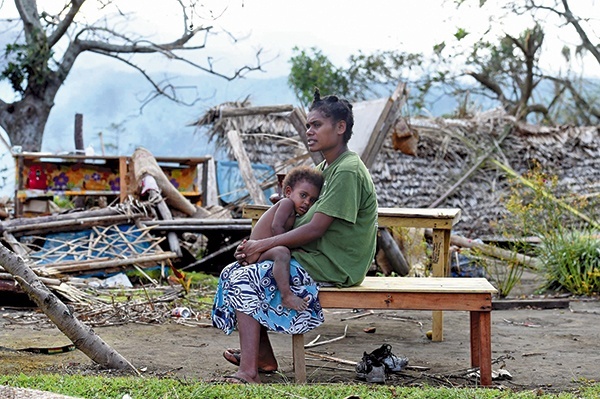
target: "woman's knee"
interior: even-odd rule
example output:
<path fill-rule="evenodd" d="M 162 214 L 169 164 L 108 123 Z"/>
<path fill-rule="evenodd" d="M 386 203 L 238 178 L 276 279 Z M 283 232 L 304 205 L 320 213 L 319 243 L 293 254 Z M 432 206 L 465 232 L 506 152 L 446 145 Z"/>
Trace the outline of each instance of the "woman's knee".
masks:
<path fill-rule="evenodd" d="M 272 260 L 288 260 L 291 258 L 291 254 L 290 250 L 286 247 L 285 246 L 282 246 L 278 247 L 272 248 L 272 254 L 274 259 Z"/>

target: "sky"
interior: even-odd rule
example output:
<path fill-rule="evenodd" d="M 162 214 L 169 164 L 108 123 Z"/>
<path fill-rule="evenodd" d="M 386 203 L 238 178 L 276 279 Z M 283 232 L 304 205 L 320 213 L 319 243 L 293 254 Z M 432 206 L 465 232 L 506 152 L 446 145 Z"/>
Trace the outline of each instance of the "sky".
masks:
<path fill-rule="evenodd" d="M 128 13 L 135 17 L 127 26 L 122 24 L 118 27 L 141 34 L 159 42 L 172 40 L 183 32 L 180 5 L 200 4 L 194 16 L 188 10 L 188 24 L 213 26 L 212 31 L 222 33 L 208 37 L 205 49 L 194 52 L 191 59 L 205 66 L 207 57 L 211 57 L 215 69 L 230 75 L 235 68 L 245 64 L 254 64 L 256 52 L 261 49 L 262 72 L 253 73 L 252 78 L 288 76 L 294 46 L 304 49 L 318 48 L 336 65 L 343 66 L 350 56 L 361 51 L 368 54 L 378 50 L 393 50 L 430 53 L 433 46 L 442 41 L 451 42 L 453 33 L 461 26 L 471 33 L 465 42 L 475 40 L 488 28 L 490 20 L 498 20 L 503 13 L 500 5 L 507 3 L 502 0 L 488 0 L 481 9 L 478 0 L 468 0 L 458 10 L 454 0 L 380 0 L 360 1 L 338 0 L 171 0 L 150 1 L 144 0 L 115 0 L 119 12 Z M 542 65 L 553 68 L 560 64 L 557 60 L 562 42 L 577 44 L 579 40 L 572 28 L 551 30 L 560 23 L 542 15 L 542 19 L 549 21 L 545 43 L 547 50 Z M 600 9 L 594 0 L 571 0 L 571 6 L 575 14 L 590 18 L 597 23 L 600 19 Z M 497 25 L 497 34 L 504 32 L 516 35 L 532 25 L 530 18 L 512 16 Z M 194 70 L 157 56 L 146 58 L 151 60 L 148 66 L 156 71 L 163 70 L 189 72 Z M 99 11 L 97 0 L 87 0 L 80 13 L 90 22 L 98 18 L 108 10 L 118 10 L 108 7 Z M 94 67 L 108 62 L 114 69 L 126 67 L 104 57 L 84 55 L 76 67 Z M 16 14 L 13 1 L 5 0 L 0 7 L 0 18 Z M 596 61 L 581 65 L 587 74 L 600 76 L 600 66 Z M 239 39 L 236 44 L 232 45 L 232 38 Z M 63 1 L 54 1 L 57 8 Z"/>
<path fill-rule="evenodd" d="M 458 9 L 452 0 L 381 0 L 359 1 L 337 0 L 204 0 L 205 9 L 212 9 L 215 13 L 201 12 L 204 16 L 219 15 L 216 20 L 193 17 L 191 21 L 196 25 L 207 24 L 214 26 L 215 31 L 224 30 L 240 40 L 233 48 L 229 44 L 229 36 L 225 35 L 211 39 L 207 46 L 217 65 L 236 65 L 235 60 L 246 60 L 252 62 L 257 49 L 262 48 L 262 60 L 269 61 L 265 66 L 265 76 L 288 75 L 293 46 L 303 49 L 317 47 L 336 65 L 344 65 L 350 56 L 360 51 L 370 53 L 379 50 L 394 50 L 429 53 L 434 45 L 443 41 L 449 42 L 459 27 L 467 29 L 471 33 L 465 43 L 478 39 L 489 26 L 489 20 L 498 20 L 503 12 L 500 7 L 507 2 L 500 0 L 488 0 L 481 9 L 477 0 L 468 1 Z M 183 26 L 176 17 L 177 8 L 166 14 L 164 8 L 159 6 L 167 1 L 149 2 L 142 0 L 128 0 L 128 5 L 138 13 L 142 2 L 148 30 L 153 31 L 155 17 L 159 12 L 164 22 L 154 32 L 175 34 L 180 32 Z M 548 50 L 542 64 L 554 69 L 558 63 L 557 59 L 563 41 L 576 44 L 580 41 L 572 28 L 558 30 L 559 20 L 552 24 L 552 14 L 541 14 L 541 18 L 551 22 L 547 26 L 545 45 Z M 513 16 L 497 25 L 496 34 L 500 35 L 504 32 L 516 35 L 533 26 L 530 18 Z M 596 21 L 600 21 L 600 9 L 594 0 L 578 0 L 570 2 L 574 13 Z M 600 68 L 597 62 L 592 62 L 585 72 L 600 76 Z M 160 62 L 156 62 L 157 68 L 165 65 Z"/>

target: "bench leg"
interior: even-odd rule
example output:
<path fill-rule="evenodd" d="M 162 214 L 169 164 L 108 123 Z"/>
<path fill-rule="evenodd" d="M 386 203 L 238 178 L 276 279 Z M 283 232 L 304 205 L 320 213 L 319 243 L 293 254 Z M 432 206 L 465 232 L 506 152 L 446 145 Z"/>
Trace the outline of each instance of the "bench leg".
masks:
<path fill-rule="evenodd" d="M 482 386 L 492 386 L 492 365 L 491 336 L 491 312 L 482 312 L 470 311 L 471 357 L 471 367 L 479 367 L 480 371 L 480 382 Z"/>
<path fill-rule="evenodd" d="M 443 229 L 435 229 L 434 227 L 432 235 L 433 252 L 432 253 L 432 273 L 434 277 L 447 277 L 449 274 L 449 251 L 451 231 Z M 443 341 L 443 311 L 432 311 L 432 341 L 439 342 Z"/>
<path fill-rule="evenodd" d="M 443 341 L 443 311 L 432 311 L 432 341 L 439 342 Z"/>
<path fill-rule="evenodd" d="M 305 357 L 304 344 L 304 334 L 292 334 L 292 348 L 293 364 L 295 375 L 295 383 L 306 383 L 307 378 L 306 369 Z"/>

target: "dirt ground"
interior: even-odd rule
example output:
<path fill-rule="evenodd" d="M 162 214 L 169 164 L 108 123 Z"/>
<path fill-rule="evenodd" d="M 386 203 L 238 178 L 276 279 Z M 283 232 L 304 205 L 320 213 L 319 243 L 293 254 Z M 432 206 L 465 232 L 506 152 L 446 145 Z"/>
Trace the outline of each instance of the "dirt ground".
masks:
<path fill-rule="evenodd" d="M 592 299 L 568 298 L 568 308 L 512 308 L 492 311 L 492 346 L 495 370 L 505 369 L 513 379 L 495 380 L 493 385 L 518 390 L 571 391 L 585 383 L 600 378 L 600 352 L 596 349 L 600 338 L 600 302 Z M 305 336 L 308 343 L 320 334 L 320 341 L 340 337 L 348 325 L 346 338 L 310 349 L 311 352 L 355 362 L 360 361 L 363 352 L 372 350 L 384 343 L 391 343 L 393 354 L 408 357 L 410 366 L 418 366 L 390 376 L 386 383 L 405 386 L 426 384 L 442 386 L 475 386 L 476 382 L 464 376 L 469 364 L 469 320 L 467 312 L 444 312 L 444 342 L 431 342 L 425 335 L 431 328 L 431 311 L 378 312 L 364 317 L 343 320 L 350 316 L 359 314 L 351 309 L 346 311 L 330 311 L 326 313 L 326 323 Z M 173 320 L 163 324 L 130 324 L 94 329 L 100 336 L 146 375 L 175 377 L 206 380 L 235 372 L 236 367 L 223 360 L 222 353 L 227 347 L 237 347 L 237 333 L 227 336 L 215 328 L 184 325 Z M 65 373 L 98 373 L 98 368 L 83 353 L 76 351 L 54 355 L 46 355 L 0 350 L 0 374 L 22 370 L 27 373 L 39 371 Z M 46 347 L 71 344 L 57 328 L 13 322 L 19 310 L 2 309 L 0 321 L 0 345 L 5 348 Z M 308 383 L 346 382 L 357 383 L 353 366 L 309 356 L 307 360 Z M 291 340 L 289 336 L 273 334 L 272 341 L 280 363 L 280 373 L 261 375 L 265 383 L 293 381 L 291 361 Z M 511 294 L 512 298 L 541 298 L 531 295 L 537 284 L 533 276 L 526 276 Z M 366 327 L 375 327 L 375 333 L 364 333 Z"/>

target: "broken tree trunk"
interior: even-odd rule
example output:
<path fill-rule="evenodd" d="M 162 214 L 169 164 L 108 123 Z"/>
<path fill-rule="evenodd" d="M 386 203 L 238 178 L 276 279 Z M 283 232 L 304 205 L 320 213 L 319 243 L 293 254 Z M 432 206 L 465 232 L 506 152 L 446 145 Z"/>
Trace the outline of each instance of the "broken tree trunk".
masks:
<path fill-rule="evenodd" d="M 57 298 L 41 281 L 24 261 L 0 243 L 0 263 L 18 282 L 23 290 L 39 307 L 58 328 L 72 341 L 75 346 L 95 362 L 106 368 L 132 371 L 139 375 L 137 369 L 126 359 L 102 340 L 93 330 L 78 320 L 64 303 Z"/>
<path fill-rule="evenodd" d="M 147 175 L 154 177 L 163 197 L 168 205 L 183 212 L 189 216 L 194 216 L 197 210 L 195 206 L 178 191 L 173 185 L 160 167 L 152 154 L 147 150 L 143 148 L 137 148 L 132 155 L 132 161 L 135 181 L 139 188 L 142 179 Z"/>
<path fill-rule="evenodd" d="M 392 235 L 387 228 L 381 228 L 378 233 L 377 242 L 379 246 L 385 254 L 385 257 L 392 270 L 400 276 L 404 276 L 408 275 L 410 268 L 404 256 Z"/>

